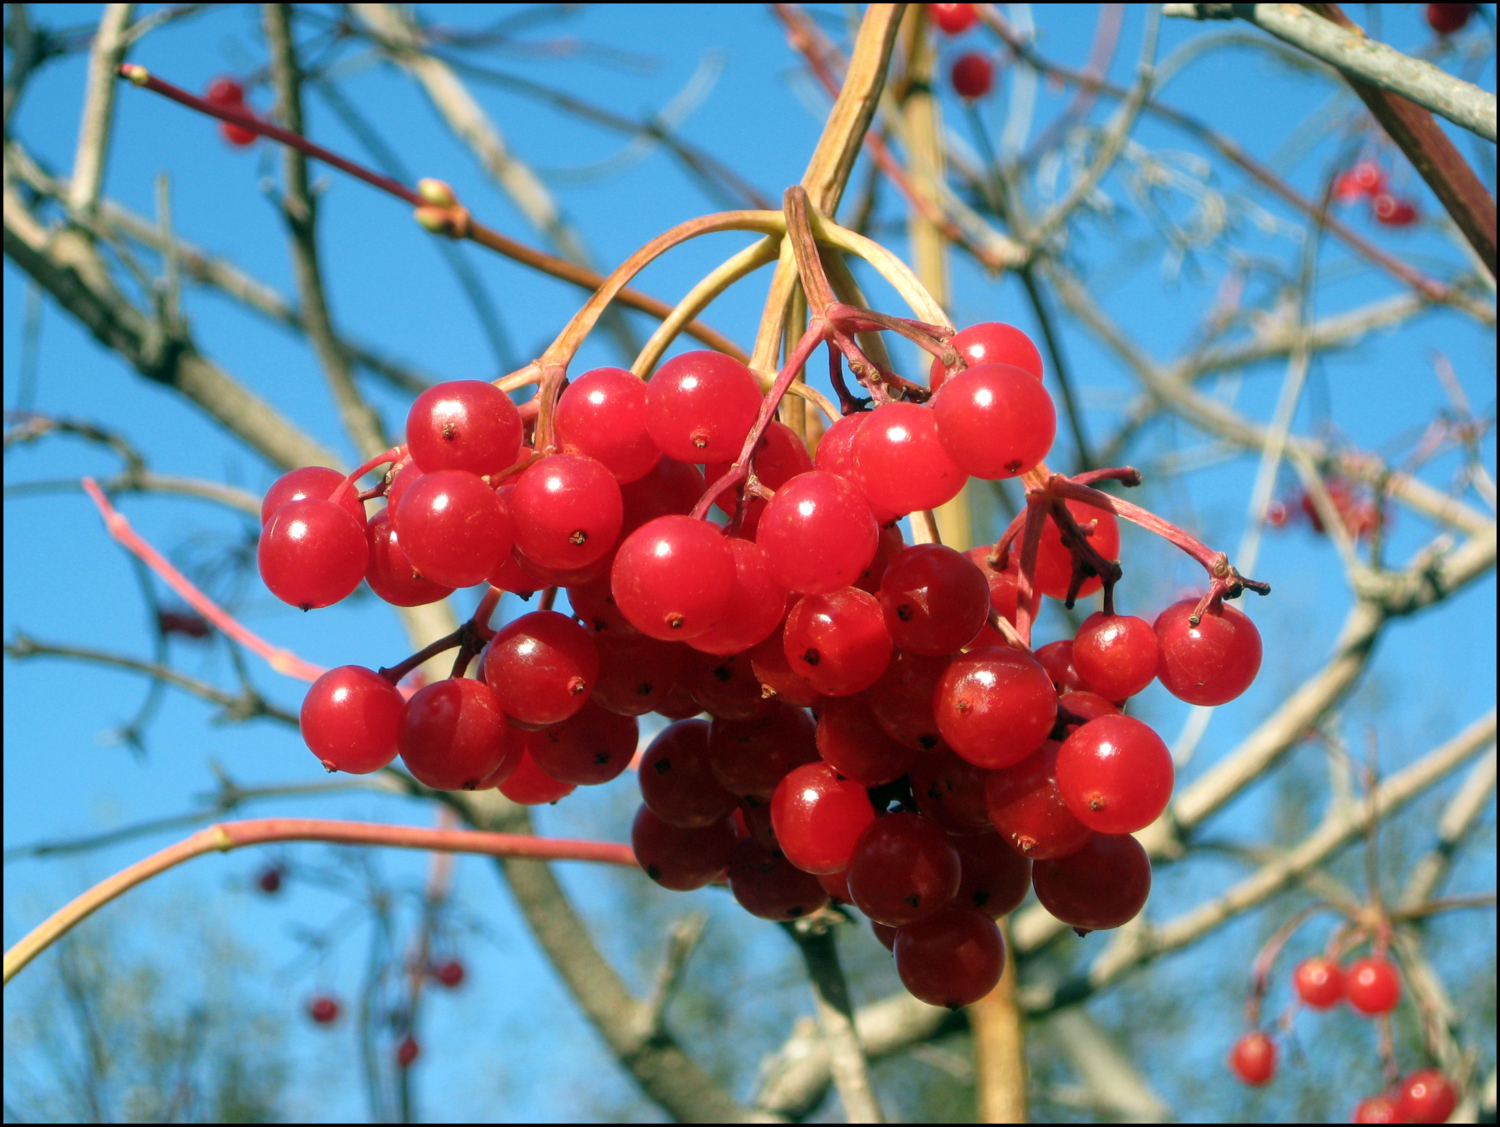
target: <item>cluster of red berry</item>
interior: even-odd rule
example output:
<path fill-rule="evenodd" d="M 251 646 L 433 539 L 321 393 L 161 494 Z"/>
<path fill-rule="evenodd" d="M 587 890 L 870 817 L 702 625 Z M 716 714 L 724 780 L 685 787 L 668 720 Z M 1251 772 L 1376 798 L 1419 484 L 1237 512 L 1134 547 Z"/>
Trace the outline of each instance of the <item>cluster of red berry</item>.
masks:
<path fill-rule="evenodd" d="M 958 1007 L 991 990 L 1004 962 L 998 919 L 1034 888 L 1044 907 L 1081 932 L 1120 926 L 1140 912 L 1150 887 L 1150 862 L 1132 835 L 1162 814 L 1173 788 L 1173 762 L 1161 738 L 1120 706 L 1155 679 L 1192 704 L 1223 704 L 1247 689 L 1260 667 L 1261 641 L 1249 618 L 1215 598 L 1178 602 L 1152 623 L 1115 613 L 1092 614 L 1075 636 L 1029 653 L 1015 627 L 1023 588 L 1068 601 L 1100 589 L 1121 544 L 1114 514 L 1070 497 L 1047 517 L 1038 543 L 961 552 L 933 543 L 906 546 L 897 519 L 951 501 L 970 478 L 1009 479 L 1037 468 L 1053 443 L 1056 420 L 1036 346 L 1014 327 L 983 323 L 951 338 L 961 364 L 934 362 L 924 402 L 892 400 L 837 420 L 811 455 L 798 433 L 767 416 L 760 385 L 747 366 L 716 352 L 687 352 L 663 363 L 648 383 L 620 369 L 595 369 L 520 409 L 492 383 L 454 382 L 425 391 L 409 410 L 405 445 L 383 455 L 385 509 L 367 520 L 352 476 L 317 467 L 286 474 L 265 496 L 258 564 L 269 590 L 299 608 L 329 606 L 366 581 L 378 597 L 400 606 L 434 602 L 459 587 L 489 583 L 488 601 L 457 637 L 455 673 L 404 698 L 394 685 L 427 651 L 388 671 L 343 665 L 314 682 L 300 710 L 303 738 L 328 770 L 373 772 L 398 755 L 416 779 L 436 789 L 498 788 L 517 803 L 545 803 L 621 775 L 637 750 L 637 717 L 653 711 L 672 721 L 640 761 L 641 806 L 631 833 L 638 862 L 662 886 L 686 891 L 726 878 L 736 900 L 758 917 L 790 921 L 838 899 L 861 908 L 893 944 L 901 978 L 918 998 Z M 565 588 L 574 616 L 542 608 L 493 631 L 484 624 L 499 594 Z M 713 502 L 730 517 L 727 529 L 703 519 Z M 1035 547 L 1033 577 L 1021 575 L 1021 557 Z M 477 677 L 463 676 L 482 648 Z"/>
<path fill-rule="evenodd" d="M 1393 963 L 1379 953 L 1354 960 L 1347 968 L 1334 957 L 1318 956 L 1304 960 L 1296 966 L 1292 980 L 1298 1003 L 1323 1012 L 1345 1001 L 1358 1013 L 1371 1018 L 1387 1015 L 1396 1009 L 1402 995 L 1401 975 Z M 1425 1068 L 1408 1075 L 1387 1092 L 1361 1100 L 1351 1118 L 1356 1123 L 1445 1123 L 1455 1108 L 1458 1093 L 1452 1083 L 1439 1069 Z M 1253 1087 L 1269 1083 L 1276 1074 L 1278 1052 L 1275 1041 L 1265 1031 L 1255 1030 L 1242 1036 L 1230 1051 L 1229 1066 L 1240 1081 Z M 1258 1012 L 1258 997 L 1252 1001 L 1252 1012 Z M 1289 1025 L 1294 1010 L 1282 1020 Z"/>
<path fill-rule="evenodd" d="M 1420 218 L 1415 202 L 1391 193 L 1385 170 L 1373 160 L 1362 160 L 1339 175 L 1334 184 L 1333 197 L 1339 203 L 1352 203 L 1362 199 L 1368 200 L 1371 214 L 1375 220 L 1385 226 L 1408 227 Z"/>
<path fill-rule="evenodd" d="M 1371 494 L 1346 478 L 1335 475 L 1325 480 L 1326 491 L 1348 535 L 1355 541 L 1372 534 L 1384 527 L 1385 513 Z M 1267 509 L 1266 520 L 1274 528 L 1287 527 L 1296 520 L 1305 519 L 1315 533 L 1326 534 L 1325 523 L 1311 495 L 1300 489 L 1291 499 L 1274 501 Z"/>
<path fill-rule="evenodd" d="M 236 80 L 229 78 L 219 78 L 210 84 L 204 98 L 212 105 L 245 113 L 254 116 L 253 111 L 246 105 L 244 87 Z M 231 145 L 242 148 L 253 144 L 257 138 L 257 133 L 243 126 L 229 121 L 220 121 L 221 136 Z"/>

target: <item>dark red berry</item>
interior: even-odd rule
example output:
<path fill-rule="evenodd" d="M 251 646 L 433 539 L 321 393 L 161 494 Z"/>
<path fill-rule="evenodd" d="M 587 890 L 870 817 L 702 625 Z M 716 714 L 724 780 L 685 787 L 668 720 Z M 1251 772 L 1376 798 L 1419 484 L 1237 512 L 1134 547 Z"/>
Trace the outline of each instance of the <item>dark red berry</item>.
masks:
<path fill-rule="evenodd" d="M 1033 886 L 1043 907 L 1053 916 L 1077 930 L 1090 931 L 1119 927 L 1135 917 L 1146 903 L 1151 887 L 1151 868 L 1147 855 L 1136 839 L 1128 835 L 1095 835 L 1079 850 L 1059 859 L 1036 861 L 1033 866 Z"/>
<path fill-rule="evenodd" d="M 954 63 L 951 70 L 951 79 L 955 92 L 967 100 L 976 100 L 987 95 L 992 88 L 994 77 L 994 65 L 988 57 L 976 52 L 969 52 L 960 56 Z"/>
<path fill-rule="evenodd" d="M 860 910 L 873 919 L 896 927 L 935 915 L 949 904 L 957 894 L 961 880 L 961 860 L 939 825 L 915 813 L 894 813 L 877 819 L 864 831 L 854 849 L 847 874 L 849 890 Z"/>
<path fill-rule="evenodd" d="M 1002 977 L 1005 961 L 1005 945 L 999 929 L 991 916 L 961 904 L 955 904 L 930 917 L 898 927 L 893 946 L 897 971 L 907 991 L 923 1002 L 955 1010 L 978 1001 L 990 993 Z"/>
<path fill-rule="evenodd" d="M 651 879 L 664 887 L 677 891 L 687 891 L 706 886 L 722 874 L 734 855 L 735 837 L 729 816 L 701 828 L 682 828 L 665 823 L 643 804 L 637 812 L 631 830 L 632 846 L 638 863 Z"/>

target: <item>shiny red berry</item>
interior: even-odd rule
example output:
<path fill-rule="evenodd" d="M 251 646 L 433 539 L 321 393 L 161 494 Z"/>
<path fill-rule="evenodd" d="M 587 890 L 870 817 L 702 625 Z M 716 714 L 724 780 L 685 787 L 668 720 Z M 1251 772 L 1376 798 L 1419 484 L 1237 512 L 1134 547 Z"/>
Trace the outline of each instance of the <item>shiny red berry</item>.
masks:
<path fill-rule="evenodd" d="M 1273 1040 L 1264 1032 L 1254 1031 L 1244 1035 L 1235 1042 L 1229 1057 L 1229 1066 L 1239 1080 L 1246 1085 L 1257 1087 L 1268 1083 L 1276 1075 L 1277 1049 Z"/>
<path fill-rule="evenodd" d="M 460 470 L 477 475 L 494 474 L 516 464 L 523 438 L 523 425 L 517 408 L 506 393 L 486 381 L 469 380 L 440 383 L 420 393 L 408 412 L 406 432 L 409 451 L 424 473 L 430 474 L 444 470 Z"/>
<path fill-rule="evenodd" d="M 387 766 L 397 756 L 407 703 L 392 683 L 369 669 L 351 665 L 328 670 L 311 685 L 301 705 L 299 724 L 304 741 L 326 769 L 364 775 Z"/>
<path fill-rule="evenodd" d="M 1370 1016 L 1388 1013 L 1395 1009 L 1401 997 L 1401 979 L 1396 967 L 1382 956 L 1369 956 L 1351 962 L 1345 976 L 1345 993 L 1351 1005 L 1361 1013 Z"/>
<path fill-rule="evenodd" d="M 771 817 L 775 839 L 789 862 L 805 872 L 819 875 L 840 872 L 847 869 L 856 841 L 876 817 L 864 786 L 840 775 L 826 763 L 818 762 L 795 767 L 778 784 L 771 800 Z"/>
<path fill-rule="evenodd" d="M 1426 1124 L 1445 1123 L 1451 1117 L 1458 1102 L 1458 1092 L 1453 1084 L 1441 1070 L 1429 1068 L 1411 1074 L 1401 1082 L 1397 1103 L 1398 1120 L 1411 1123 Z"/>
<path fill-rule="evenodd" d="M 1336 960 L 1318 955 L 1300 962 L 1294 972 L 1293 980 L 1296 991 L 1303 1002 L 1316 1009 L 1327 1009 L 1342 1001 L 1345 995 L 1345 972 Z"/>
<path fill-rule="evenodd" d="M 1189 620 L 1199 600 L 1187 598 L 1165 609 L 1153 625 L 1159 644 L 1157 676 L 1170 693 L 1188 703 L 1198 705 L 1222 705 L 1240 696 L 1254 680 L 1261 665 L 1262 647 L 1258 630 L 1247 616 L 1229 605 L 1207 609 L 1196 626 Z"/>

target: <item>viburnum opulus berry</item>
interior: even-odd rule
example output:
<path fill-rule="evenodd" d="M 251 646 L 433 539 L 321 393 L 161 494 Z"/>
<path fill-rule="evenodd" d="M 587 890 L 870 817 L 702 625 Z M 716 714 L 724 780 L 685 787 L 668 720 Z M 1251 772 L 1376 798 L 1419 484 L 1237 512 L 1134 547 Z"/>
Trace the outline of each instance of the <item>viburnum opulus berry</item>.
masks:
<path fill-rule="evenodd" d="M 257 551 L 258 568 L 264 585 L 283 602 L 307 610 L 331 605 L 350 595 L 364 578 L 369 554 L 363 522 L 335 502 L 305 497 L 280 506 L 262 529 Z"/>
<path fill-rule="evenodd" d="M 951 662 L 951 657 L 922 654 L 897 648 L 884 672 L 864 694 L 879 725 L 890 736 L 910 748 L 929 753 L 943 745 L 933 706 L 936 691 Z"/>
<path fill-rule="evenodd" d="M 989 589 L 982 573 L 963 554 L 939 544 L 923 544 L 906 548 L 892 559 L 880 581 L 879 596 L 889 634 L 896 645 L 921 655 L 944 655 L 954 653 L 974 640 L 986 621 L 989 609 Z"/>
<path fill-rule="evenodd" d="M 964 328 L 953 336 L 950 343 L 965 363 L 971 367 L 988 364 L 1010 365 L 1028 372 L 1041 381 L 1045 372 L 1040 353 L 1028 335 L 1013 326 L 997 322 L 986 322 Z M 939 359 L 934 358 L 929 369 L 929 385 L 934 394 L 939 390 L 948 374 Z"/>
<path fill-rule="evenodd" d="M 846 587 L 827 594 L 807 595 L 797 602 L 788 615 L 783 640 L 787 661 L 814 689 L 828 696 L 849 696 L 869 688 L 881 676 L 890 660 L 893 649 L 878 599 L 854 587 Z"/>
<path fill-rule="evenodd" d="M 659 366 L 647 386 L 645 419 L 648 432 L 655 445 L 670 458 L 689 463 L 725 463 L 735 461 L 761 409 L 762 393 L 754 376 L 745 365 L 719 352 L 697 351 L 676 356 Z"/>
<path fill-rule="evenodd" d="M 827 905 L 830 896 L 816 877 L 796 867 L 781 853 L 769 850 L 751 837 L 736 844 L 727 874 L 731 894 L 744 909 L 759 918 L 781 921 L 791 921 L 808 915 Z"/>
<path fill-rule="evenodd" d="M 1176 697 L 1194 705 L 1220 705 L 1235 699 L 1249 687 L 1259 670 L 1262 657 L 1261 638 L 1252 621 L 1240 611 L 1228 605 L 1207 608 L 1196 626 L 1190 620 L 1199 600 L 1187 599 L 1171 605 L 1158 616 L 1154 628 L 1158 641 L 1158 680 Z"/>
<path fill-rule="evenodd" d="M 1133 616 L 1096 613 L 1085 619 L 1073 641 L 1071 655 L 1077 674 L 1090 689 L 1109 700 L 1122 701 L 1142 691 L 1155 677 L 1158 664 L 1158 640 L 1150 624 L 1143 619 Z"/>
<path fill-rule="evenodd" d="M 778 784 L 771 801 L 771 818 L 776 841 L 789 861 L 799 869 L 812 874 L 827 874 L 845 871 L 848 866 L 855 844 L 863 832 L 876 818 L 865 787 L 840 775 L 825 763 L 817 762 L 794 768 Z"/>
<path fill-rule="evenodd" d="M 930 407 L 904 402 L 890 402 L 875 409 L 857 431 L 851 445 L 856 483 L 872 506 L 900 514 L 939 507 L 957 495 L 968 477 L 944 448 L 938 436 L 937 418 Z"/>
<path fill-rule="evenodd" d="M 724 820 L 738 804 L 738 796 L 724 789 L 715 777 L 709 758 L 710 723 L 700 719 L 687 719 L 671 724 L 659 733 L 644 753 L 638 771 L 639 785 L 644 803 L 658 817 L 669 824 L 683 828 L 702 828 Z"/>
<path fill-rule="evenodd" d="M 705 826 L 688 828 L 670 825 L 644 805 L 637 812 L 631 830 L 632 847 L 638 863 L 651 879 L 664 887 L 678 891 L 687 891 L 705 886 L 722 875 L 732 859 L 735 846 L 734 832 L 728 815 Z"/>
<path fill-rule="evenodd" d="M 967 100 L 972 101 L 986 96 L 993 87 L 994 65 L 988 57 L 978 52 L 967 52 L 959 57 L 952 65 L 950 76 L 955 92 Z"/>
<path fill-rule="evenodd" d="M 433 683 L 418 691 L 407 704 L 400 741 L 400 755 L 406 767 L 419 782 L 438 790 L 471 790 L 496 783 L 495 776 L 513 770 L 522 748 L 492 692 L 481 682 L 464 678 L 453 678 Z"/>
<path fill-rule="evenodd" d="M 392 605 L 405 607 L 427 605 L 447 597 L 453 590 L 424 577 L 413 566 L 401 545 L 388 509 L 373 515 L 366 525 L 366 536 L 369 555 L 365 578 L 372 591 L 382 600 Z"/>
<path fill-rule="evenodd" d="M 986 772 L 941 745 L 937 750 L 918 754 L 912 762 L 909 781 L 920 812 L 951 835 L 987 833 L 993 828 L 989 820 L 984 797 Z"/>
<path fill-rule="evenodd" d="M 704 633 L 721 619 L 733 594 L 736 568 L 733 553 L 718 528 L 685 515 L 666 515 L 652 520 L 630 534 L 620 545 L 612 565 L 611 584 L 616 603 L 628 621 L 642 633 L 666 641 L 685 641 Z"/>
<path fill-rule="evenodd" d="M 759 543 L 731 536 L 726 540 L 734 558 L 735 576 L 729 599 L 719 620 L 705 632 L 688 640 L 687 644 L 698 651 L 716 655 L 738 654 L 748 650 L 771 635 L 785 618 L 789 595 L 787 589 L 772 573 L 766 551 Z"/>
<path fill-rule="evenodd" d="M 773 702 L 764 715 L 749 720 L 730 720 L 717 717 L 710 724 L 708 750 L 709 767 L 721 787 L 734 795 L 770 801 L 783 778 L 794 768 L 818 760 L 813 722 L 804 710 L 779 702 Z"/>
<path fill-rule="evenodd" d="M 1005 960 L 1004 940 L 994 919 L 983 912 L 956 902 L 930 917 L 897 927 L 893 947 L 897 971 L 906 990 L 923 1002 L 956 1010 L 979 1000 L 993 991 L 1003 972 Z"/>
<path fill-rule="evenodd" d="M 649 435 L 646 424 L 646 384 L 625 369 L 604 367 L 586 372 L 570 382 L 559 399 L 554 420 L 557 439 L 564 452 L 586 455 L 604 464 L 621 484 L 637 481 L 652 471 L 661 459 L 661 453 Z"/>
<path fill-rule="evenodd" d="M 855 845 L 848 868 L 847 883 L 856 906 L 870 918 L 896 927 L 932 916 L 952 902 L 961 884 L 961 860 L 941 828 L 929 819 L 914 813 L 893 813 L 877 819 L 866 828 Z"/>
<path fill-rule="evenodd" d="M 398 690 L 389 681 L 367 668 L 349 665 L 329 670 L 316 680 L 305 695 L 300 712 L 300 729 L 305 742 L 327 770 L 363 774 L 386 767 L 398 754 L 406 704 Z"/>
<path fill-rule="evenodd" d="M 1044 669 L 1030 656 L 1013 649 L 993 647 L 968 652 L 954 659 L 939 682 L 933 708 L 941 735 L 955 752 L 981 767 L 997 770 L 1018 763 L 1039 748 L 1054 724 L 1056 713 L 1056 692 Z"/>
<path fill-rule="evenodd" d="M 1345 972 L 1336 960 L 1319 955 L 1300 962 L 1294 972 L 1294 988 L 1304 1003 L 1316 1009 L 1327 1009 L 1342 1001 L 1345 995 Z"/>
<path fill-rule="evenodd" d="M 206 91 L 205 100 L 212 105 L 236 110 L 253 115 L 245 103 L 245 92 L 243 86 L 235 79 L 222 77 L 212 82 Z M 239 148 L 246 147 L 254 143 L 258 135 L 252 130 L 230 121 L 220 121 L 221 134 L 229 144 Z"/>
<path fill-rule="evenodd" d="M 1061 746 L 1057 741 L 1047 741 L 1034 753 L 1013 766 L 989 773 L 983 781 L 986 809 L 991 823 L 1003 838 L 1022 855 L 1037 860 L 1057 859 L 1076 852 L 1089 842 L 1093 833 L 1076 818 L 1062 798 L 1057 782 L 1057 761 Z"/>
<path fill-rule="evenodd" d="M 635 718 L 610 712 L 589 701 L 575 714 L 563 722 L 529 735 L 526 740 L 527 750 L 539 768 L 552 778 L 568 784 L 587 786 L 607 783 L 622 774 L 630 764 L 638 743 L 638 724 Z"/>
<path fill-rule="evenodd" d="M 964 834 L 950 834 L 949 839 L 961 859 L 961 880 L 955 903 L 969 906 L 995 919 L 1013 912 L 1024 900 L 1031 887 L 1032 862 L 1013 848 L 999 835 L 994 833 Z"/>
<path fill-rule="evenodd" d="M 434 980 L 446 988 L 451 990 L 459 987 L 466 979 L 466 968 L 461 960 L 450 958 L 436 963 L 431 968 L 430 972 Z"/>
<path fill-rule="evenodd" d="M 515 731 L 523 750 L 512 770 L 503 779 L 492 775 L 481 788 L 492 785 L 513 802 L 528 806 L 553 804 L 568 796 L 576 789 L 574 784 L 555 779 L 539 767 L 530 751 L 530 735 Z"/>
<path fill-rule="evenodd" d="M 872 416 L 872 412 L 861 411 L 838 418 L 819 440 L 813 466 L 817 471 L 835 474 L 857 486 L 858 478 L 854 464 L 854 440 L 864 425 Z M 884 528 L 897 519 L 900 514 L 876 504 L 865 496 L 878 525 Z"/>
<path fill-rule="evenodd" d="M 891 782 L 905 775 L 912 764 L 916 753 L 887 734 L 878 723 L 866 699 L 862 695 L 827 699 L 820 706 L 815 736 L 817 749 L 823 761 L 839 773 L 867 788 Z"/>
<path fill-rule="evenodd" d="M 542 459 L 519 475 L 509 499 L 509 511 L 515 527 L 515 547 L 531 562 L 550 569 L 580 569 L 600 560 L 615 547 L 623 521 L 622 493 L 616 478 L 603 463 L 581 454 L 562 454 Z"/>
<path fill-rule="evenodd" d="M 1010 478 L 1031 470 L 1046 457 L 1055 439 L 1056 417 L 1051 398 L 1038 379 L 1019 367 L 1003 364 L 986 364 L 972 367 L 948 379 L 933 398 L 931 407 L 942 447 L 969 476 L 992 480 Z"/>
<path fill-rule="evenodd" d="M 1079 849 L 1057 859 L 1035 861 L 1032 873 L 1033 887 L 1041 904 L 1050 914 L 1081 932 L 1117 928 L 1135 917 L 1147 901 L 1151 884 L 1151 867 L 1145 851 L 1132 836 L 1095 834 Z"/>
<path fill-rule="evenodd" d="M 335 1022 L 340 1015 L 341 1007 L 336 999 L 326 994 L 319 994 L 310 1000 L 307 1007 L 308 1015 L 313 1022 L 320 1025 L 329 1025 Z"/>
<path fill-rule="evenodd" d="M 1454 1085 L 1442 1071 L 1432 1068 L 1417 1071 L 1401 1081 L 1397 1103 L 1397 1121 L 1422 1124 L 1446 1123 L 1452 1115 L 1458 1102 L 1458 1092 Z"/>
<path fill-rule="evenodd" d="M 965 3 L 954 3 L 944 4 L 935 3 L 926 5 L 927 12 L 935 24 L 947 35 L 955 36 L 967 30 L 978 22 L 978 14 L 973 4 Z"/>
<path fill-rule="evenodd" d="M 453 381 L 432 386 L 417 397 L 407 416 L 406 437 L 411 456 L 426 475 L 445 470 L 461 470 L 480 476 L 497 473 L 516 463 L 524 435 L 519 412 L 506 393 L 485 381 Z"/>
<path fill-rule="evenodd" d="M 1165 810 L 1173 789 L 1174 767 L 1167 746 L 1151 728 L 1133 717 L 1108 714 L 1089 721 L 1068 736 L 1057 753 L 1056 772 L 1058 791 L 1071 813 L 1090 830 L 1104 834 L 1129 834 L 1147 827 Z"/>
<path fill-rule="evenodd" d="M 879 529 L 867 503 L 851 482 L 835 473 L 812 471 L 796 476 L 781 486 L 761 517 L 755 538 L 765 551 L 768 566 L 773 576 L 789 590 L 804 594 L 825 594 L 853 584 L 870 564 L 878 547 Z"/>
<path fill-rule="evenodd" d="M 1376 955 L 1359 958 L 1351 963 L 1345 975 L 1345 993 L 1351 1005 L 1362 1014 L 1372 1016 L 1388 1013 L 1395 1009 L 1401 997 L 1401 979 L 1396 967 L 1386 958 Z"/>
<path fill-rule="evenodd" d="M 569 617 L 554 611 L 538 611 L 522 616 L 503 627 L 487 645 L 484 655 L 485 680 L 503 712 L 523 727 L 540 728 L 562 723 L 584 708 L 599 670 L 599 653 L 589 633 Z"/>
<path fill-rule="evenodd" d="M 306 498 L 331 500 L 344 483 L 345 475 L 334 469 L 320 466 L 309 466 L 290 471 L 278 479 L 267 491 L 262 500 L 260 516 L 263 527 L 283 505 Z M 365 505 L 358 498 L 358 489 L 352 485 L 339 494 L 338 503 L 358 521 L 364 523 L 366 519 Z"/>
<path fill-rule="evenodd" d="M 1264 1032 L 1254 1031 L 1244 1035 L 1236 1041 L 1230 1053 L 1229 1062 L 1230 1067 L 1240 1081 L 1248 1086 L 1261 1086 L 1273 1079 L 1276 1070 L 1277 1050 L 1274 1041 Z"/>
<path fill-rule="evenodd" d="M 473 586 L 488 579 L 514 547 L 514 525 L 495 492 L 478 475 L 462 469 L 422 473 L 405 491 L 395 506 L 394 526 L 407 557 L 421 575 L 433 581 L 454 588 Z"/>

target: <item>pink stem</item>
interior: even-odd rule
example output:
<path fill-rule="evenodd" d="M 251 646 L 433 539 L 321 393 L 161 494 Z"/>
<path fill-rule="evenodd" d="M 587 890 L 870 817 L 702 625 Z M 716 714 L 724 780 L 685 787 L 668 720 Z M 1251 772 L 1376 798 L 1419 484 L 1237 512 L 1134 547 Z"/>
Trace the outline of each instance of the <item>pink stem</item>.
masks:
<path fill-rule="evenodd" d="M 804 366 L 811 355 L 824 340 L 826 324 L 816 317 L 788 356 L 773 385 L 764 398 L 757 420 L 747 437 L 739 457 L 722 477 L 712 484 L 696 504 L 690 515 L 696 519 L 703 519 L 714 500 L 727 490 L 733 489 L 748 478 L 750 467 L 756 447 L 775 416 L 777 408 L 787 389 Z"/>
<path fill-rule="evenodd" d="M 329 498 L 335 503 L 341 502 L 343 497 L 358 479 L 379 465 L 398 462 L 407 456 L 407 448 L 403 445 L 399 445 L 374 457 L 350 473 Z"/>
<path fill-rule="evenodd" d="M 83 477 L 80 484 L 99 510 L 109 534 L 145 563 L 193 608 L 225 634 L 261 657 L 276 671 L 290 677 L 310 682 L 315 680 L 327 670 L 302 659 L 290 651 L 274 646 L 246 628 L 205 595 L 132 528 L 127 519 L 114 508 L 92 477 Z"/>

